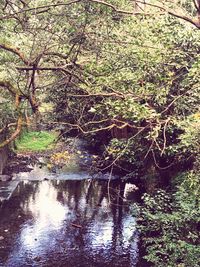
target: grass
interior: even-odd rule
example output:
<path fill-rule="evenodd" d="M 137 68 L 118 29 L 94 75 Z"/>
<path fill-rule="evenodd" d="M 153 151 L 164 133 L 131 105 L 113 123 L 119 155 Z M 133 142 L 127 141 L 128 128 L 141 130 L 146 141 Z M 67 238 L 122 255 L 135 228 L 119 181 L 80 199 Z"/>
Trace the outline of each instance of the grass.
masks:
<path fill-rule="evenodd" d="M 36 152 L 43 151 L 54 148 L 54 141 L 56 137 L 56 133 L 52 132 L 43 131 L 39 132 L 33 131 L 31 132 L 25 132 L 21 137 L 16 140 L 17 151 L 24 152 Z"/>

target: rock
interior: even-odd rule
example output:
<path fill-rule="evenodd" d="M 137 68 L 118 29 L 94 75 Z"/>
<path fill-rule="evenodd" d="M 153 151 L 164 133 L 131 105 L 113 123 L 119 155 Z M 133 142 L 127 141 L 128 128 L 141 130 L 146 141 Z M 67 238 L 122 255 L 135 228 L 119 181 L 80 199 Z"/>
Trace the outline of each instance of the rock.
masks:
<path fill-rule="evenodd" d="M 0 175 L 0 181 L 10 181 L 11 180 L 11 176 L 7 175 Z"/>
<path fill-rule="evenodd" d="M 41 157 L 38 158 L 38 163 L 41 164 L 46 165 L 45 158 Z"/>

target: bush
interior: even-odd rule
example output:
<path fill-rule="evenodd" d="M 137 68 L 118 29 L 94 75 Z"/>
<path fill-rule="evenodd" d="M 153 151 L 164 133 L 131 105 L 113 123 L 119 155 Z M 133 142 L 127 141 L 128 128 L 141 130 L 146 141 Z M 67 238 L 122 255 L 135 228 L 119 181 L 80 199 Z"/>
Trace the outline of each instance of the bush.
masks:
<path fill-rule="evenodd" d="M 153 196 L 145 194 L 143 198 L 144 202 L 144 206 L 141 210 L 140 219 L 141 225 L 140 227 L 144 244 L 146 251 L 145 259 L 153 264 L 153 266 L 159 267 L 172 267 L 177 266 L 184 267 L 195 267 L 200 266 L 200 237 L 199 233 L 200 227 L 200 212 L 199 199 L 200 193 L 199 186 L 200 176 L 196 173 L 196 174 L 192 172 L 179 176 L 177 180 L 182 180 L 181 184 L 176 187 L 176 191 L 172 194 L 165 192 L 167 191 L 160 190 Z"/>

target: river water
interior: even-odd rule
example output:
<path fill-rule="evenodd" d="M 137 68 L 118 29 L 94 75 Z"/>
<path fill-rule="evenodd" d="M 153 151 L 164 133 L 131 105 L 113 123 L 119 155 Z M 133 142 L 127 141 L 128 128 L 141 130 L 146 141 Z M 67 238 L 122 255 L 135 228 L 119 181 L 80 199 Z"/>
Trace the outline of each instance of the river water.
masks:
<path fill-rule="evenodd" d="M 19 184 L 10 200 L 4 204 L 0 211 L 0 267 L 7 267 L 99 267 L 127 267 L 136 266 L 138 255 L 138 235 L 136 229 L 136 224 L 131 205 L 135 200 L 135 195 L 133 186 L 116 180 L 110 182 L 106 181 L 91 179 L 74 179 L 70 180 L 68 176 L 67 180 L 48 180 L 38 181 L 22 180 Z"/>

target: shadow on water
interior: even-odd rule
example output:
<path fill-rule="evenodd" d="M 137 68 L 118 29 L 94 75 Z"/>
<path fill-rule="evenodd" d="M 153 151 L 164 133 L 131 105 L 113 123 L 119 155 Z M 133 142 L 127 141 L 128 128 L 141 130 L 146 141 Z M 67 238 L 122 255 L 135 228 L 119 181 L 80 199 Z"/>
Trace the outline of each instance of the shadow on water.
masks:
<path fill-rule="evenodd" d="M 63 181 L 59 180 L 39 181 L 21 181 L 17 189 L 12 197 L 4 206 L 0 212 L 0 267 L 35 267 L 39 266 L 54 267 L 125 267 L 136 266 L 138 251 L 138 236 L 135 227 L 135 218 L 132 216 L 130 203 L 134 201 L 134 196 L 131 192 L 129 185 L 115 180 L 110 182 L 110 186 L 108 191 L 108 182 L 104 181 L 86 179 L 88 180 L 71 180 Z"/>

